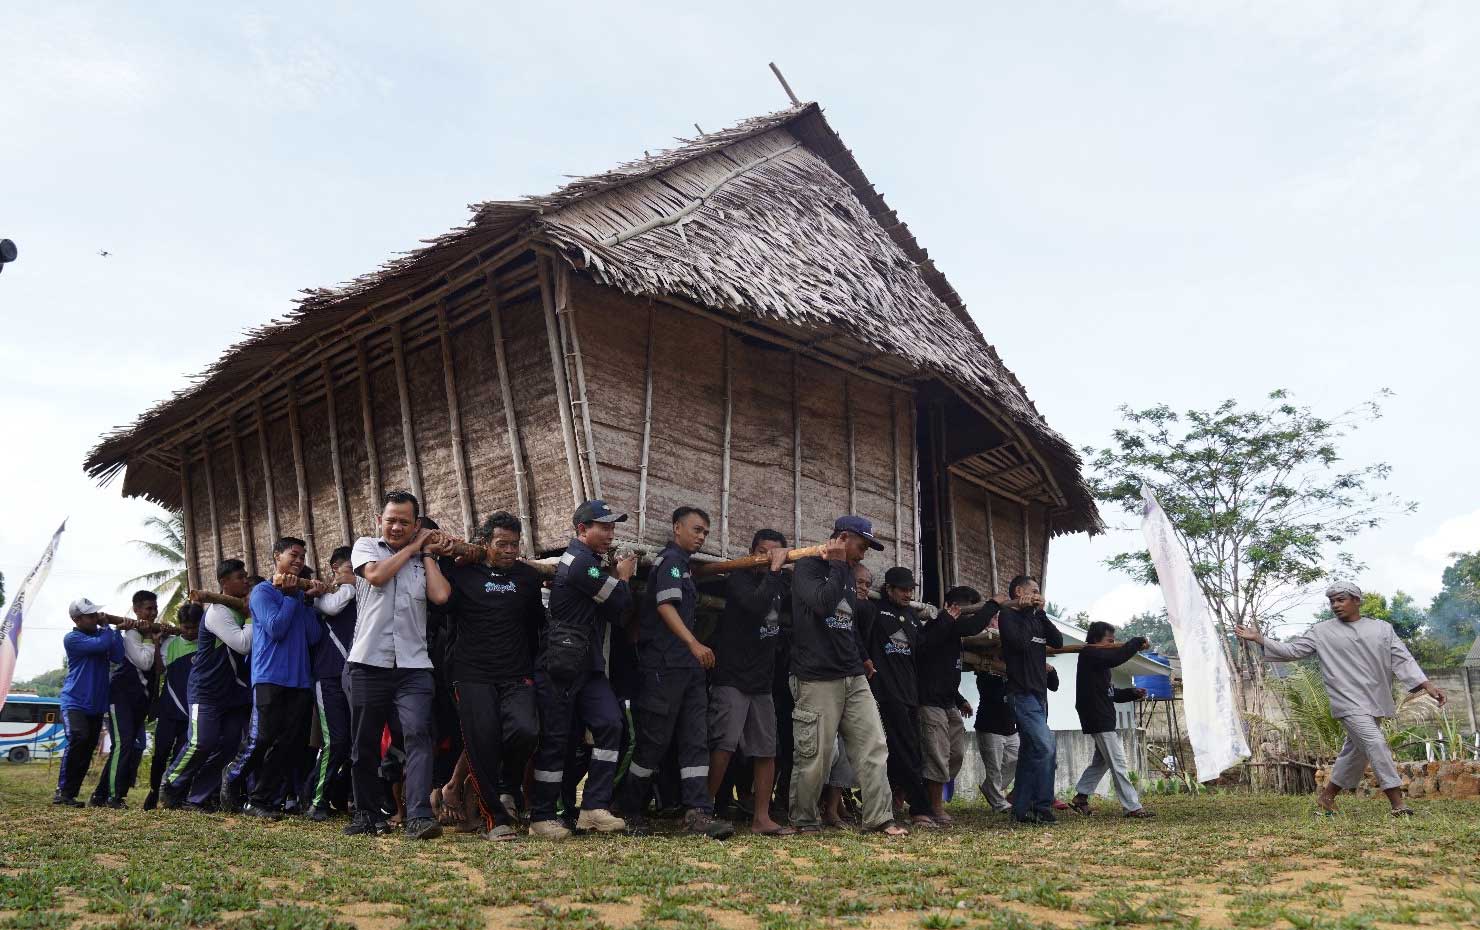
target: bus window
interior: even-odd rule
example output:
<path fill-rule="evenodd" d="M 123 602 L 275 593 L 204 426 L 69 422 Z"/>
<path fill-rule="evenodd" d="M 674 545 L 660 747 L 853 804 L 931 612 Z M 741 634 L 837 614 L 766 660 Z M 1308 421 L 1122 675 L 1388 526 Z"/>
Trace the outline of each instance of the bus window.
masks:
<path fill-rule="evenodd" d="M 30 703 L 8 702 L 0 710 L 0 723 L 36 723 L 42 721 L 41 711 L 43 706 Z"/>

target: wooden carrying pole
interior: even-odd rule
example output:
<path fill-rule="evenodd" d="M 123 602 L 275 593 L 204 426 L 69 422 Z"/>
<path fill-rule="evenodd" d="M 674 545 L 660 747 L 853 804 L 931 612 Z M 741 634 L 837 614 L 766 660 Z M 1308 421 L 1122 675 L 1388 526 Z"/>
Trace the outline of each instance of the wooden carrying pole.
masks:
<path fill-rule="evenodd" d="M 406 366 L 403 327 L 398 323 L 391 327 L 392 346 L 399 399 L 404 448 L 412 492 L 424 508 L 427 504 L 423 492 L 414 430 L 409 383 Z"/>
<path fill-rule="evenodd" d="M 490 320 L 494 338 L 495 360 L 507 430 L 519 515 L 525 530 L 521 537 L 521 548 L 525 556 L 533 556 L 535 531 L 532 520 L 522 446 L 511 389 L 501 319 L 501 310 L 494 276 L 490 273 L 485 278 L 485 288 L 488 300 Z"/>
<path fill-rule="evenodd" d="M 473 508 L 467 473 L 461 414 L 445 299 L 437 302 L 437 316 L 438 332 L 449 418 L 449 429 L 459 502 L 465 535 L 471 536 L 475 528 Z"/>
<path fill-rule="evenodd" d="M 550 278 L 549 261 L 543 256 L 537 256 L 540 290 L 545 316 L 548 343 L 569 477 L 572 495 L 573 506 L 578 506 L 584 498 L 579 455 L 577 451 L 571 412 L 571 400 L 562 359 L 563 353 Z"/>
<path fill-rule="evenodd" d="M 339 544 L 344 545 L 352 545 L 354 541 L 341 460 L 338 432 L 337 407 L 330 364 L 326 360 L 322 362 L 321 374 L 324 385 L 328 423 L 328 438 L 340 533 Z"/>
<path fill-rule="evenodd" d="M 770 554 L 756 554 L 723 561 L 699 563 L 693 564 L 692 573 L 695 578 L 702 578 L 728 572 L 748 569 L 770 564 Z M 787 563 L 791 563 L 803 558 L 820 555 L 824 548 L 823 544 L 814 546 L 789 550 L 787 554 Z"/>

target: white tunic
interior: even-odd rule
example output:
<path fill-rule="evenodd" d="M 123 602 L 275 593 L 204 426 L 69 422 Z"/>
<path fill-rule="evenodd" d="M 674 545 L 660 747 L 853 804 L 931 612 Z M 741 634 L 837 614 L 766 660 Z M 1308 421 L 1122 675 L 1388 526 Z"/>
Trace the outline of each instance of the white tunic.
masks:
<path fill-rule="evenodd" d="M 1263 646 L 1264 656 L 1273 661 L 1294 661 L 1314 654 L 1318 659 L 1330 701 L 1332 715 L 1336 718 L 1358 715 L 1390 717 L 1396 714 L 1391 682 L 1394 675 L 1406 690 L 1412 690 L 1428 679 L 1389 623 L 1364 616 L 1351 623 L 1333 618 L 1316 623 L 1306 633 L 1287 643 L 1266 640 Z"/>

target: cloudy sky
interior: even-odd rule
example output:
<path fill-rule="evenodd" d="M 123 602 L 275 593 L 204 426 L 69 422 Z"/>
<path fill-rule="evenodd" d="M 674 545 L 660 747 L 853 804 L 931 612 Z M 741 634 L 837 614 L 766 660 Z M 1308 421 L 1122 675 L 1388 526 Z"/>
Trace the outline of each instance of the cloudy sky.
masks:
<path fill-rule="evenodd" d="M 0 44 L 0 235 L 17 241 L 22 257 L 0 277 L 0 390 L 8 440 L 0 471 L 5 497 L 0 569 L 14 589 L 58 522 L 71 517 L 56 568 L 25 629 L 18 678 L 59 665 L 67 600 L 84 594 L 123 612 L 118 582 L 150 567 L 127 543 L 150 508 L 86 481 L 79 463 L 97 437 L 183 385 L 244 330 L 283 312 L 299 288 L 336 284 L 464 220 L 467 202 L 550 191 L 568 174 L 595 172 L 701 127 L 713 129 L 786 103 L 765 64 L 776 59 L 801 97 L 819 100 L 872 179 L 928 248 L 1051 423 L 1077 445 L 1105 442 L 1120 404 L 1210 405 L 1229 397 L 1253 402 L 1276 386 L 1331 414 L 1392 388 L 1384 417 L 1344 443 L 1351 463 L 1391 462 L 1391 488 L 1421 507 L 1358 543 L 1368 587 L 1433 595 L 1449 551 L 1480 548 L 1480 432 L 1474 428 L 1480 293 L 1480 19 L 1469 2 L 1098 2 L 749 5 L 708 16 L 691 3 L 565 4 L 548 16 L 529 3 L 152 5 L 147 16 L 110 4 L 19 4 L 5 12 Z M 1062 604 L 1117 622 L 1158 600 L 1101 567 L 1135 532 L 1055 541 L 1048 594 Z"/>

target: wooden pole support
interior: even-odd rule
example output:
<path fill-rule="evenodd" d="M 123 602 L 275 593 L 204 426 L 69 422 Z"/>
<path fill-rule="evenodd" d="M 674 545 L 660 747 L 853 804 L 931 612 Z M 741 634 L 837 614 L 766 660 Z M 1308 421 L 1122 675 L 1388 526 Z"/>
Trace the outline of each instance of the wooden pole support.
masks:
<path fill-rule="evenodd" d="M 255 402 L 255 416 L 262 462 L 267 514 L 269 546 L 274 545 L 281 536 L 278 519 L 272 472 L 272 459 L 269 444 L 265 412 L 259 395 Z"/>
<path fill-rule="evenodd" d="M 721 489 L 720 545 L 719 550 L 721 558 L 727 558 L 729 554 L 730 522 L 732 421 L 733 417 L 733 363 L 729 330 L 722 327 L 721 332 L 723 343 L 724 402 Z"/>
<path fill-rule="evenodd" d="M 652 407 L 654 372 L 654 350 L 656 335 L 655 321 L 656 315 L 656 307 L 650 303 L 649 308 L 644 385 L 644 414 L 639 467 L 638 512 L 638 543 L 646 542 L 645 532 L 652 423 Z"/>
<path fill-rule="evenodd" d="M 444 385 L 448 406 L 450 439 L 460 507 L 465 536 L 471 536 L 475 528 L 473 507 L 468 477 L 462 424 L 446 305 L 444 298 L 437 303 L 437 314 L 438 334 L 444 377 Z"/>
<path fill-rule="evenodd" d="M 249 499 L 247 492 L 240 442 L 236 426 L 235 416 L 227 418 L 227 427 L 229 432 L 230 448 L 237 492 L 241 539 L 243 558 L 250 574 L 256 573 L 255 546 Z"/>
<path fill-rule="evenodd" d="M 342 465 L 338 433 L 337 401 L 335 395 L 331 369 L 328 360 L 323 360 L 321 368 L 321 374 L 324 385 L 328 426 L 328 438 L 340 533 L 339 544 L 344 545 L 353 545 L 354 540 Z"/>
<path fill-rule="evenodd" d="M 299 409 L 290 387 L 287 405 L 291 443 L 301 529 L 306 545 L 307 566 L 317 571 L 321 569 L 317 554 L 316 537 L 303 448 Z"/>
<path fill-rule="evenodd" d="M 527 478 L 524 466 L 524 456 L 511 388 L 501 318 L 501 307 L 498 299 L 496 278 L 491 273 L 484 278 L 494 340 L 495 360 L 507 430 L 507 434 L 520 519 L 524 526 L 521 542 L 521 548 L 526 558 L 534 555 L 535 528 L 532 522 Z"/>
<path fill-rule="evenodd" d="M 190 462 L 186 448 L 182 443 L 177 449 L 180 460 L 181 488 L 181 509 L 184 537 L 185 558 L 188 584 L 192 588 L 200 588 L 200 574 L 198 564 L 198 554 L 196 542 L 190 478 Z"/>
<path fill-rule="evenodd" d="M 401 418 L 404 449 L 412 491 L 425 511 L 426 503 L 423 491 L 414 431 L 409 382 L 405 357 L 403 326 L 399 322 L 391 326 L 392 344 Z"/>
<path fill-rule="evenodd" d="M 370 381 L 370 375 L 364 341 L 356 342 L 356 361 L 359 384 L 359 395 L 362 417 L 362 427 L 365 439 L 370 495 L 369 505 L 372 515 L 379 515 L 382 506 L 383 492 L 376 441 Z"/>
<path fill-rule="evenodd" d="M 562 343 L 555 311 L 554 298 L 548 259 L 540 255 L 537 259 L 540 289 L 545 315 L 547 337 L 568 470 L 573 506 L 578 506 L 583 500 L 584 492 L 580 469 L 580 457 L 576 447 L 571 411 L 571 401 L 563 363 Z"/>
<path fill-rule="evenodd" d="M 217 565 L 224 559 L 223 542 L 221 537 L 209 442 L 206 434 L 202 432 L 200 436 L 202 459 L 204 468 L 214 560 Z"/>

